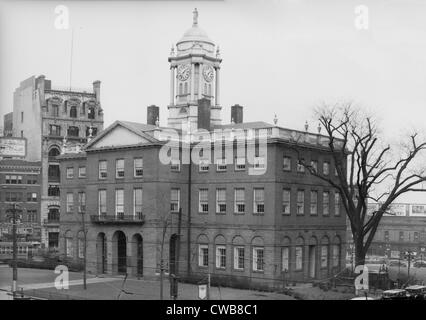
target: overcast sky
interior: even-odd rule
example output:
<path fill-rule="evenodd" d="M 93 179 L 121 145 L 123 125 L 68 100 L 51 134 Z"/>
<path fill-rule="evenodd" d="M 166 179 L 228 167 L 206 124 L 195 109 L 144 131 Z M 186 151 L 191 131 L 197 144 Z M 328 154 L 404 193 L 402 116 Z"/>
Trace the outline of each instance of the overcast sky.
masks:
<path fill-rule="evenodd" d="M 223 61 L 221 72 L 221 98 L 223 123 L 230 123 L 230 106 L 237 103 L 244 106 L 244 121 L 272 121 L 276 112 L 281 126 L 302 130 L 307 119 L 313 131 L 318 126 L 312 115 L 312 110 L 320 101 L 353 100 L 374 112 L 381 119 L 386 135 L 394 136 L 414 127 L 424 130 L 426 113 L 426 0 L 373 0 L 363 1 L 341 0 L 248 0 L 202 1 L 14 1 L 0 0 L 0 116 L 12 110 L 13 91 L 21 81 L 33 75 L 44 74 L 54 85 L 69 86 L 70 72 L 71 28 L 74 28 L 74 50 L 71 86 L 91 88 L 93 80 L 101 80 L 101 102 L 104 110 L 106 127 L 116 119 L 146 122 L 146 106 L 155 104 L 161 107 L 160 124 L 166 126 L 169 95 L 169 65 L 167 59 L 171 48 L 191 26 L 193 8 L 197 6 L 199 13 L 199 25 L 221 49 Z M 70 30 L 55 30 L 56 5 L 67 5 L 70 17 Z M 368 30 L 360 30 L 355 27 L 356 6 L 368 4 L 369 22 Z"/>

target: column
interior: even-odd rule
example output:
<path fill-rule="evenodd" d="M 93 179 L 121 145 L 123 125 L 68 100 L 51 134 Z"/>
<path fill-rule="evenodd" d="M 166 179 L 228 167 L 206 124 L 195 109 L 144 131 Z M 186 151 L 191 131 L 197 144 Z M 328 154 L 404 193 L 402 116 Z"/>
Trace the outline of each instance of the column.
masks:
<path fill-rule="evenodd" d="M 191 90 L 190 100 L 191 102 L 195 100 L 195 64 L 191 63 L 191 85 L 190 92 Z"/>
<path fill-rule="evenodd" d="M 220 104 L 219 95 L 220 95 L 219 80 L 220 69 L 218 66 L 216 69 L 216 74 L 215 91 L 215 104 L 218 106 Z"/>
<path fill-rule="evenodd" d="M 170 67 L 170 105 L 174 105 L 175 95 L 175 82 L 174 71 L 174 67 Z"/>
<path fill-rule="evenodd" d="M 202 74 L 202 69 L 203 65 L 201 62 L 199 65 L 199 71 L 198 73 L 199 77 L 198 81 L 199 79 L 198 88 L 198 99 L 202 99 L 202 79 L 203 75 Z"/>

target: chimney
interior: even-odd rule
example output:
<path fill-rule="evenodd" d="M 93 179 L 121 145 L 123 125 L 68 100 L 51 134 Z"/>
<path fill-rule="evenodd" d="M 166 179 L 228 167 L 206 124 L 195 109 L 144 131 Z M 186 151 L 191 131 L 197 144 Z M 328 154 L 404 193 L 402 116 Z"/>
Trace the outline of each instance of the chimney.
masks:
<path fill-rule="evenodd" d="M 95 93 L 96 101 L 99 102 L 100 102 L 100 87 L 101 81 L 97 80 L 93 82 L 93 92 Z"/>
<path fill-rule="evenodd" d="M 238 104 L 231 106 L 231 122 L 236 123 L 234 124 L 243 123 L 243 107 Z"/>
<path fill-rule="evenodd" d="M 39 89 L 40 98 L 40 102 L 42 107 L 46 107 L 45 95 L 45 91 L 46 89 L 50 89 L 50 80 L 46 80 L 44 75 L 40 75 L 40 76 L 36 78 L 36 85 L 35 83 L 36 89 Z M 48 81 L 48 83 L 45 82 Z"/>
<path fill-rule="evenodd" d="M 211 111 L 210 109 L 211 105 L 211 101 L 208 99 L 204 98 L 198 100 L 198 129 L 204 129 L 210 131 L 211 127 Z"/>
<path fill-rule="evenodd" d="M 147 124 L 152 125 L 156 125 L 157 117 L 159 120 L 159 107 L 154 105 L 152 105 L 147 107 Z"/>

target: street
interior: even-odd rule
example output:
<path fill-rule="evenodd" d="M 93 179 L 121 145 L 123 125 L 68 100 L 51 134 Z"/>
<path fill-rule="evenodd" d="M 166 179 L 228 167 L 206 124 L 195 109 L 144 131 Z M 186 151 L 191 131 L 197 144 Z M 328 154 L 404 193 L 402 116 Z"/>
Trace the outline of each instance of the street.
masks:
<path fill-rule="evenodd" d="M 155 280 L 139 280 L 135 278 L 128 278 L 123 285 L 124 276 L 105 276 L 105 278 L 96 277 L 88 275 L 87 290 L 83 290 L 82 279 L 82 274 L 73 272 L 69 272 L 69 289 L 58 290 L 54 286 L 55 279 L 58 275 L 52 270 L 28 269 L 18 269 L 18 288 L 23 287 L 25 292 L 31 295 L 33 292 L 37 292 L 39 296 L 48 299 L 76 299 L 99 300 L 156 300 L 160 299 L 160 292 L 159 281 Z M 295 299 L 284 294 L 227 288 L 212 287 L 210 295 L 212 300 L 293 300 Z M 198 286 L 191 284 L 186 284 L 180 283 L 178 299 L 193 300 L 198 300 Z M 0 269 L 0 290 L 10 290 L 12 278 L 12 269 L 7 266 L 2 266 Z M 167 279 L 164 283 L 164 300 L 170 300 L 169 289 L 169 282 Z"/>

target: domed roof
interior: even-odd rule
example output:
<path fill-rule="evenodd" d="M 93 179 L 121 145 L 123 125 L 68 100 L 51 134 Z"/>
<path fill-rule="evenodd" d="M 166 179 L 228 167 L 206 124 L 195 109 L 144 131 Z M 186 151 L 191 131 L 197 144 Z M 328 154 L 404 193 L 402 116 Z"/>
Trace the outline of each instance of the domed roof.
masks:
<path fill-rule="evenodd" d="M 178 44 L 184 42 L 196 42 L 194 41 L 202 42 L 206 42 L 212 44 L 214 44 L 212 40 L 210 39 L 205 31 L 198 26 L 198 12 L 196 8 L 195 9 L 193 13 L 194 14 L 193 19 L 193 24 L 191 28 L 186 31 L 181 39 L 177 42 Z"/>

